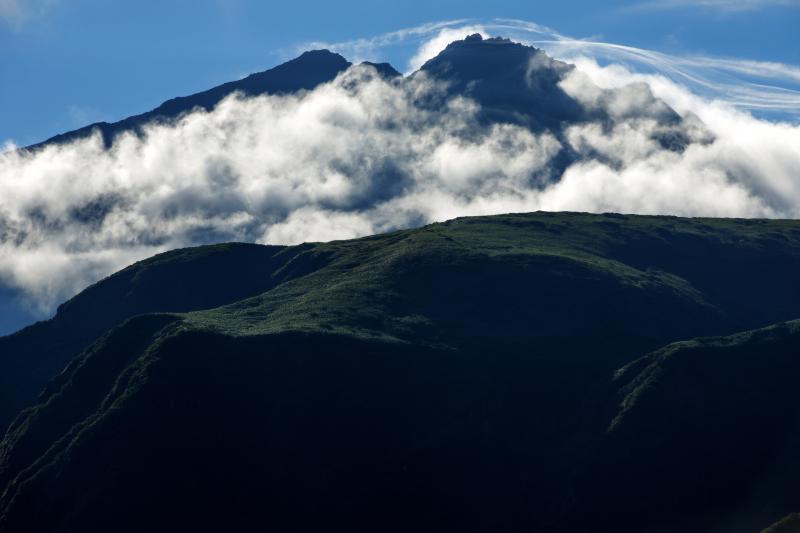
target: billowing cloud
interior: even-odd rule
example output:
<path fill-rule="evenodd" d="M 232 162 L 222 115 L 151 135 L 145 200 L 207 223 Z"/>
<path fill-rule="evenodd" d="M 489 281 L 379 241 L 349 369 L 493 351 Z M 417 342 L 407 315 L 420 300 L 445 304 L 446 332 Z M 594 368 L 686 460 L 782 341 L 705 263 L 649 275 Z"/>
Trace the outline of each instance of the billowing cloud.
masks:
<path fill-rule="evenodd" d="M 435 110 L 416 106 L 417 98 L 444 98 L 439 87 L 420 76 L 401 82 L 384 81 L 370 67 L 354 67 L 331 83 L 306 94 L 294 96 L 230 97 L 212 112 L 193 112 L 173 124 L 152 125 L 141 139 L 130 134 L 105 151 L 98 137 L 27 153 L 10 146 L 0 157 L 0 278 L 29 292 L 45 309 L 93 281 L 134 260 L 168 248 L 211 241 L 238 240 L 285 243 L 353 237 L 436 219 L 435 207 L 424 203 L 425 190 L 445 195 L 468 210 L 471 203 L 484 196 L 519 196 L 542 173 L 561 146 L 551 135 L 535 135 L 518 126 L 497 125 L 475 135 L 477 105 L 462 98 L 448 99 Z"/>
<path fill-rule="evenodd" d="M 136 260 L 174 247 L 231 240 L 284 244 L 355 237 L 467 215 L 550 210 L 745 217 L 800 217 L 800 126 L 762 120 L 725 102 L 697 95 L 665 75 L 638 73 L 615 64 L 602 65 L 589 56 L 574 56 L 579 69 L 561 82 L 562 88 L 588 110 L 602 110 L 603 120 L 575 123 L 560 132 L 533 133 L 520 125 L 481 122 L 479 104 L 464 97 L 448 97 L 442 85 L 421 75 L 392 80 L 383 79 L 367 66 L 352 67 L 332 82 L 305 93 L 290 96 L 228 97 L 211 112 L 195 111 L 170 124 L 151 125 L 141 137 L 124 136 L 107 151 L 97 137 L 29 153 L 10 145 L 0 156 L 0 282 L 23 290 L 29 299 L 43 313 L 92 282 Z M 571 155 L 566 169 L 553 163 L 567 150 Z M 675 135 L 689 143 L 677 150 L 669 144 Z M 674 108 L 681 120 L 669 122 Z"/>
<path fill-rule="evenodd" d="M 583 163 L 568 170 L 551 193 L 575 180 L 588 187 L 588 179 L 618 200 L 603 200 L 606 210 L 636 212 L 692 215 L 799 218 L 800 214 L 800 149 L 800 125 L 760 120 L 725 103 L 701 98 L 661 75 L 634 73 L 618 65 L 601 67 L 592 59 L 576 59 L 578 70 L 561 85 L 579 99 L 595 99 L 593 84 L 612 90 L 646 90 L 688 119 L 687 125 L 702 124 L 705 128 L 691 133 L 697 141 L 681 154 L 652 148 L 643 138 L 643 133 L 654 126 L 635 119 L 624 122 L 608 134 L 600 134 L 592 125 L 573 127 L 570 137 L 577 147 L 584 146 L 617 159 L 619 169 L 610 173 L 593 162 Z M 684 209 L 671 205 L 679 195 L 685 199 Z M 598 205 L 583 199 L 589 210 L 598 210 Z M 705 129 L 713 135 L 713 142 L 703 138 Z"/>

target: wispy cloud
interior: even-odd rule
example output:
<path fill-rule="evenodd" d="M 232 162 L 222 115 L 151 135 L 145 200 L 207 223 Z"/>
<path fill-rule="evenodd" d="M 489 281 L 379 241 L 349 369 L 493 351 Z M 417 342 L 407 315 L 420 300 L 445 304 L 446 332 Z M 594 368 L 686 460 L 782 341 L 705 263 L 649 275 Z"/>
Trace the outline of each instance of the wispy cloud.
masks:
<path fill-rule="evenodd" d="M 552 56 L 570 62 L 588 58 L 601 62 L 616 62 L 644 72 L 657 73 L 676 83 L 684 85 L 696 94 L 762 115 L 800 121 L 800 67 L 777 62 L 756 61 L 744 59 L 694 55 L 690 56 L 676 56 L 645 49 L 567 36 L 551 28 L 528 21 L 513 19 L 461 19 L 430 23 L 371 37 L 334 43 L 326 42 L 304 43 L 291 52 L 317 48 L 329 48 L 355 61 L 367 60 L 383 61 L 399 47 L 405 52 L 399 55 L 409 58 L 404 68 L 407 73 L 413 71 L 439 52 L 450 42 L 472 33 L 479 33 L 485 36 L 501 36 L 545 49 Z M 800 0 L 783 0 L 796 5 Z M 717 4 L 720 0 L 704 0 Z"/>
<path fill-rule="evenodd" d="M 23 6 L 20 0 L 0 0 L 0 20 L 5 21 L 3 22 L 17 23 L 23 19 L 25 11 L 24 12 Z"/>
<path fill-rule="evenodd" d="M 294 48 L 291 52 L 296 53 L 315 48 L 326 48 L 337 52 L 356 62 L 367 60 L 372 61 L 379 61 L 386 57 L 386 52 L 396 47 L 406 47 L 411 46 L 415 48 L 405 67 L 407 73 L 416 70 L 428 59 L 433 57 L 451 42 L 477 32 L 485 37 L 499 35 L 511 36 L 521 34 L 528 36 L 535 35 L 543 38 L 556 39 L 567 38 L 553 29 L 528 21 L 498 18 L 486 21 L 471 19 L 458 19 L 428 23 L 375 36 L 338 42 L 315 41 L 302 43 Z"/>
<path fill-rule="evenodd" d="M 455 28 L 470 29 L 473 25 L 469 24 L 469 19 L 456 19 L 451 20 L 428 23 L 374 36 L 337 42 L 315 41 L 301 43 L 292 50 L 293 55 L 306 50 L 323 48 L 335 51 L 347 57 L 354 62 L 377 60 L 381 58 L 385 50 L 394 46 L 407 44 L 411 42 L 426 42 L 435 34 Z"/>
<path fill-rule="evenodd" d="M 21 290 L 44 314 L 76 291 L 133 261 L 169 248 L 229 240 L 287 243 L 352 237 L 461 216 L 542 210 L 610 211 L 655 214 L 800 218 L 800 125 L 757 118 L 750 111 L 757 109 L 800 119 L 800 71 L 793 65 L 701 57 L 677 57 L 626 46 L 574 39 L 523 20 L 460 21 L 436 23 L 332 46 L 367 52 L 379 60 L 384 47 L 410 43 L 412 64 L 419 64 L 446 44 L 448 38 L 475 30 L 534 44 L 577 64 L 579 71 L 562 82 L 562 88 L 585 108 L 601 108 L 611 121 L 574 123 L 560 135 L 532 132 L 518 125 L 478 126 L 479 104 L 465 98 L 443 99 L 440 86 L 421 76 L 386 81 L 364 67 L 350 69 L 333 82 L 294 96 L 229 97 L 210 112 L 195 111 L 174 122 L 150 125 L 141 137 L 125 136 L 107 151 L 98 137 L 29 153 L 10 145 L 0 153 L 0 284 Z M 652 96 L 663 99 L 684 118 L 687 138 L 700 139 L 709 130 L 714 141 L 693 142 L 682 152 L 667 150 L 653 138 L 660 125 L 641 110 L 660 105 Z M 564 169 L 554 163 L 565 149 L 577 158 Z M 442 97 L 434 107 L 419 102 Z"/>
<path fill-rule="evenodd" d="M 628 6 L 624 9 L 628 11 L 646 11 L 680 9 L 703 9 L 729 13 L 745 12 L 758 10 L 770 7 L 800 6 L 800 0 L 651 0 Z"/>
<path fill-rule="evenodd" d="M 626 65 L 635 71 L 657 75 L 686 87 L 697 95 L 741 109 L 776 118 L 796 121 L 800 120 L 800 70 L 797 66 L 780 63 L 704 56 L 676 56 L 645 49 L 608 43 L 564 39 L 555 41 L 533 41 L 558 57 L 577 64 L 586 57 L 596 61 Z"/>
<path fill-rule="evenodd" d="M 0 22 L 12 27 L 18 29 L 25 25 L 29 21 L 45 14 L 55 5 L 58 0 L 0 0 Z"/>
<path fill-rule="evenodd" d="M 210 112 L 196 111 L 173 123 L 153 124 L 141 137 L 125 136 L 107 151 L 98 137 L 29 153 L 11 146 L 0 157 L 0 282 L 23 291 L 43 313 L 90 283 L 138 259 L 169 248 L 229 240 L 282 243 L 349 238 L 461 216 L 542 210 L 610 211 L 649 214 L 762 217 L 800 217 L 800 151 L 800 126 L 762 121 L 723 102 L 705 99 L 660 75 L 637 73 L 619 64 L 602 65 L 584 57 L 577 72 L 562 82 L 563 89 L 588 110 L 600 110 L 611 119 L 572 124 L 559 136 L 510 124 L 480 125 L 478 103 L 464 98 L 446 99 L 440 85 L 420 76 L 386 81 L 369 68 L 356 67 L 312 91 L 294 96 L 229 97 Z M 683 152 L 669 150 L 654 139 L 663 126 L 654 117 L 661 105 L 652 94 L 664 99 L 687 118 L 684 134 L 695 141 Z M 577 158 L 560 174 L 554 161 L 567 147 Z M 420 106 L 438 97 L 440 105 Z"/>

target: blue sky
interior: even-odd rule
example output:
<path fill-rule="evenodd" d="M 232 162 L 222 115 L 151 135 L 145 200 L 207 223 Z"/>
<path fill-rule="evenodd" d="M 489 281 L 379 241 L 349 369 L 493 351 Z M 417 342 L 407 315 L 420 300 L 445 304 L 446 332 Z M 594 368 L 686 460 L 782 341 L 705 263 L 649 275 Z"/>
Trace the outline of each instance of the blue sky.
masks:
<path fill-rule="evenodd" d="M 550 2 L 465 0 L 384 2 L 352 0 L 272 3 L 243 0 L 173 0 L 126 2 L 107 0 L 0 0 L 0 225 L 0 310 L 0 335 L 52 313 L 56 306 L 88 285 L 133 262 L 171 248 L 228 240 L 284 244 L 361 236 L 459 216 L 542 210 L 716 216 L 800 218 L 800 38 L 800 0 L 641 0 Z M 443 109 L 420 129 L 413 123 L 385 131 L 379 119 L 332 124 L 325 109 L 404 116 L 413 102 L 398 84 L 376 84 L 377 91 L 351 94 L 334 82 L 300 98 L 231 99 L 217 112 L 194 114 L 106 152 L 89 140 L 33 153 L 12 149 L 100 120 L 112 121 L 152 109 L 168 98 L 189 94 L 269 68 L 312 48 L 332 48 L 352 60 L 387 60 L 406 73 L 454 40 L 473 32 L 506 37 L 546 49 L 552 56 L 575 63 L 582 76 L 565 80 L 570 95 L 593 106 L 598 86 L 620 97 L 608 102 L 640 104 L 650 92 L 674 108 L 700 137 L 691 150 L 671 155 L 643 140 L 649 123 L 625 118 L 609 137 L 590 124 L 577 128 L 576 150 L 588 145 L 588 155 L 543 189 L 530 181 L 553 158 L 554 143 L 513 129 L 490 129 L 473 145 L 440 128 L 467 118 L 457 107 Z M 391 197 L 378 196 L 365 153 L 387 147 L 385 155 L 414 182 Z M 73 215 L 109 199 L 117 202 L 99 227 Z M 237 178 L 221 185 L 215 179 L 215 168 L 229 168 Z M 607 151 L 614 168 L 593 159 L 593 150 Z M 525 149 L 502 151 L 515 140 L 528 139 Z M 341 176 L 342 160 L 352 161 L 353 175 Z M 235 132 L 224 136 L 207 135 L 222 128 Z"/>
<path fill-rule="evenodd" d="M 384 2 L 351 0 L 332 2 L 260 2 L 245 0 L 102 1 L 98 0 L 0 0 L 0 142 L 11 139 L 21 146 L 96 120 L 116 120 L 154 107 L 167 98 L 190 93 L 267 68 L 292 57 L 309 42 L 335 43 L 374 36 L 435 21 L 458 19 L 490 20 L 498 17 L 529 20 L 571 37 L 628 45 L 680 56 L 724 57 L 800 65 L 800 0 L 752 0 L 558 1 L 554 2 L 461 0 Z M 414 49 L 410 44 L 373 52 L 403 69 Z"/>

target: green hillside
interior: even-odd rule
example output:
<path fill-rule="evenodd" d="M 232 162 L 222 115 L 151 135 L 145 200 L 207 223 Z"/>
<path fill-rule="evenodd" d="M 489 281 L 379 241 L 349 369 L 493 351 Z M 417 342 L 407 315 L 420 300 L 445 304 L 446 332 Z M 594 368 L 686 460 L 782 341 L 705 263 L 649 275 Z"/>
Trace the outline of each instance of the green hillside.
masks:
<path fill-rule="evenodd" d="M 462 219 L 369 238 L 285 248 L 231 245 L 180 251 L 140 263 L 98 284 L 63 306 L 55 319 L 0 341 L 1 360 L 36 365 L 53 378 L 37 401 L 29 393 L 43 377 L 16 387 L 15 405 L 35 405 L 14 420 L 0 448 L 0 531 L 144 531 L 158 524 L 162 529 L 407 531 L 420 529 L 523 531 L 757 531 L 800 508 L 791 480 L 797 478 L 798 413 L 793 391 L 800 375 L 800 325 L 786 321 L 800 317 L 800 222 L 536 213 Z M 720 338 L 670 343 L 770 326 L 766 329 Z"/>
<path fill-rule="evenodd" d="M 306 247 L 291 248 L 233 243 L 171 251 L 131 266 L 88 288 L 76 297 L 62 305 L 53 319 L 35 324 L 12 335 L 0 338 L 0 434 L 4 433 L 11 420 L 22 408 L 32 406 L 45 385 L 85 348 L 112 327 L 135 315 L 158 311 L 182 312 L 220 306 L 268 290 L 285 279 L 305 273 L 306 265 L 291 263 Z"/>

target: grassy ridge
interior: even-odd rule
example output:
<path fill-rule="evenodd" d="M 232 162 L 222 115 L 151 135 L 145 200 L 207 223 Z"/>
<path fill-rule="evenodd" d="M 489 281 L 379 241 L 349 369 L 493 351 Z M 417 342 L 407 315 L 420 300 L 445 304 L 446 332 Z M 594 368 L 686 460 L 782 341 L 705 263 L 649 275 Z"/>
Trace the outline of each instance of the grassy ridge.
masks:
<path fill-rule="evenodd" d="M 164 528 L 317 529 L 326 524 L 353 530 L 406 530 L 421 527 L 468 530 L 585 530 L 599 523 L 614 524 L 613 530 L 750 531 L 774 522 L 800 505 L 785 487 L 798 468 L 792 454 L 798 436 L 792 384 L 800 377 L 797 322 L 747 334 L 661 346 L 698 336 L 728 334 L 800 317 L 800 222 L 536 213 L 463 219 L 364 239 L 247 252 L 261 255 L 247 265 L 232 259 L 210 268 L 185 294 L 219 290 L 222 307 L 194 303 L 195 311 L 148 315 L 123 322 L 76 358 L 47 388 L 37 405 L 15 420 L 0 448 L 0 530 L 146 530 L 156 518 Z M 227 297 L 212 280 L 235 279 L 243 297 Z M 154 276 L 165 287 L 189 267 Z M 128 276 L 126 290 L 150 295 Z"/>
<path fill-rule="evenodd" d="M 307 247 L 290 248 L 236 243 L 229 243 L 167 252 L 133 265 L 93 285 L 61 306 L 54 318 L 30 326 L 12 335 L 0 338 L 0 432 L 4 432 L 7 426 L 20 410 L 34 404 L 39 393 L 70 361 L 111 328 L 136 315 L 155 312 L 181 312 L 220 306 L 267 290 L 291 276 L 305 274 L 304 266 L 298 264 L 295 269 L 280 270 Z"/>

